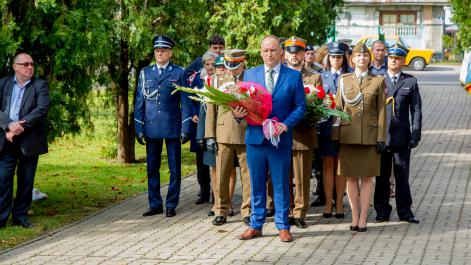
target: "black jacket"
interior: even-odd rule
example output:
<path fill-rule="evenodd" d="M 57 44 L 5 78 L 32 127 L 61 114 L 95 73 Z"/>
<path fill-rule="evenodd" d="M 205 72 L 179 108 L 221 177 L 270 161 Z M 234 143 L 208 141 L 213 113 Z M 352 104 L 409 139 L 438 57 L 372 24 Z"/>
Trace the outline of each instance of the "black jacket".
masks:
<path fill-rule="evenodd" d="M 21 135 L 15 136 L 14 141 L 19 143 L 21 148 L 22 153 L 26 156 L 31 156 L 43 154 L 48 152 L 47 139 L 45 129 L 45 121 L 50 102 L 49 97 L 49 91 L 47 82 L 38 78 L 34 78 L 26 87 L 23 96 L 20 107 L 19 120 L 25 120 L 23 126 L 25 130 Z M 8 130 L 8 125 L 11 121 L 9 117 L 10 105 L 15 76 L 11 75 L 0 79 L 0 151 L 2 150 L 6 139 L 6 133 Z"/>
<path fill-rule="evenodd" d="M 419 142 L 421 138 L 422 116 L 422 103 L 416 78 L 411 75 L 402 72 L 395 86 L 392 85 L 392 81 L 387 73 L 385 78 L 387 93 L 386 98 L 394 97 L 394 102 L 390 99 L 387 105 L 387 146 L 402 147 L 408 146 L 412 138 L 413 139 Z"/>

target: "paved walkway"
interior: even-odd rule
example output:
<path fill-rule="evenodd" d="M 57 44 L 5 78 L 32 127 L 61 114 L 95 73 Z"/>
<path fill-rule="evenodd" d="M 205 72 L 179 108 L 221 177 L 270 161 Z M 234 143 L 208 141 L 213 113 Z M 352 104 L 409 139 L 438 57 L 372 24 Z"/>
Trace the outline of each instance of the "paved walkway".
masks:
<path fill-rule="evenodd" d="M 11 250 L 0 256 L 0 264 L 199 264 L 422 264 L 471 264 L 471 193 L 470 189 L 471 157 L 471 97 L 457 86 L 437 86 L 425 85 L 421 88 L 423 99 L 424 122 L 422 142 L 413 153 L 411 175 L 411 184 L 414 202 L 413 209 L 422 222 L 418 225 L 398 222 L 395 213 L 390 222 L 379 224 L 373 223 L 375 212 L 370 209 L 368 232 L 359 234 L 348 231 L 350 215 L 344 220 L 322 219 L 322 208 L 311 209 L 308 219 L 310 227 L 306 229 L 291 228 L 296 240 L 292 243 L 282 243 L 278 240 L 272 218 L 264 227 L 264 237 L 244 242 L 236 239 L 237 235 L 246 229 L 237 215 L 228 219 L 228 224 L 218 227 L 211 225 L 212 218 L 206 216 L 209 206 L 195 206 L 197 186 L 194 176 L 183 180 L 181 199 L 176 218 L 168 218 L 161 216 L 145 218 L 140 215 L 147 209 L 147 196 L 143 195 L 115 206 L 99 214 L 42 239 Z M 241 199 L 238 195 L 234 205 L 238 205 Z"/>

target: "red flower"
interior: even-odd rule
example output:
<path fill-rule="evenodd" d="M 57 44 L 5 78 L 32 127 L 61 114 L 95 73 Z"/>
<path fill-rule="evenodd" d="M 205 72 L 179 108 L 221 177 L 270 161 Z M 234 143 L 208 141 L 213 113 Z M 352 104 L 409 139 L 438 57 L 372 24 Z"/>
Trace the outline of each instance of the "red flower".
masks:
<path fill-rule="evenodd" d="M 331 103 L 330 107 L 331 109 L 335 109 L 336 105 L 334 96 L 329 92 L 328 95 L 330 99 Z"/>
<path fill-rule="evenodd" d="M 249 88 L 248 90 L 248 87 L 240 87 L 240 91 L 239 89 L 240 93 L 244 94 L 248 92 Z"/>
<path fill-rule="evenodd" d="M 325 91 L 322 86 L 317 86 L 317 97 L 320 99 L 324 99 L 326 94 Z"/>
<path fill-rule="evenodd" d="M 304 88 L 305 94 L 309 94 L 310 92 L 310 91 L 309 87 L 306 87 Z"/>

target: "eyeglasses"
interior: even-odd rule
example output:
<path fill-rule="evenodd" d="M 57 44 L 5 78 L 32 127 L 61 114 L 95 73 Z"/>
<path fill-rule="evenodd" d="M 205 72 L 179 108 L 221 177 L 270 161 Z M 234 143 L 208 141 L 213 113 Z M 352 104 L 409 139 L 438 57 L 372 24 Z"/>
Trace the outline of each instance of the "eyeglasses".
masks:
<path fill-rule="evenodd" d="M 35 65 L 35 63 L 33 62 L 27 62 L 23 63 L 17 63 L 15 64 L 21 65 L 27 68 L 27 67 L 31 66 L 29 67 L 34 67 Z"/>

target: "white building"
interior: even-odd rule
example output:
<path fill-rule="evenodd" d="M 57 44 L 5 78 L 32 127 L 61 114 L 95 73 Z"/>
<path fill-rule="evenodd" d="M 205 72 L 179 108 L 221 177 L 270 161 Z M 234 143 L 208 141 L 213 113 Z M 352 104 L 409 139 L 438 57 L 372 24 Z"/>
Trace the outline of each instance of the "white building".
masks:
<path fill-rule="evenodd" d="M 338 17 L 336 23 L 336 39 L 352 39 L 354 44 L 361 35 L 378 34 L 378 26 L 380 26 L 386 35 L 399 35 L 409 45 L 416 48 L 423 48 L 432 49 L 438 53 L 442 53 L 442 39 L 446 22 L 450 23 L 450 19 L 446 17 L 445 10 L 449 10 L 450 4 L 448 0 L 436 0 L 432 1 L 416 0 L 346 0 L 343 12 Z M 448 17 L 451 12 L 447 12 Z"/>

